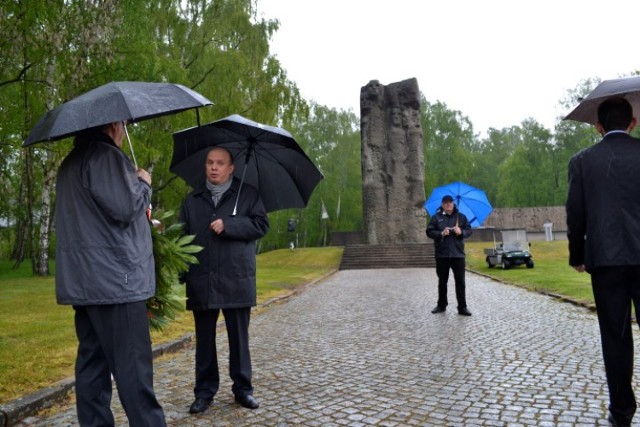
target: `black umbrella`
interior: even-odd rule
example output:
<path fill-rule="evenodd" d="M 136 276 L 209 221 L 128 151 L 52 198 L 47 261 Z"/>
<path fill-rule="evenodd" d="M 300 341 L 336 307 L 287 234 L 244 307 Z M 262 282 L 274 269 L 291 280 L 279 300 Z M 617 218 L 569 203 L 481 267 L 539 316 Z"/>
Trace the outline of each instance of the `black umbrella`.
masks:
<path fill-rule="evenodd" d="M 134 122 L 213 104 L 212 102 L 197 92 L 179 84 L 167 83 L 135 82 L 112 82 L 91 90 L 45 113 L 38 121 L 22 145 L 27 146 L 44 141 L 53 141 L 71 136 L 83 130 L 119 121 Z"/>
<path fill-rule="evenodd" d="M 204 185 L 206 156 L 211 147 L 220 146 L 229 150 L 232 154 L 236 165 L 234 172 L 241 180 L 256 187 L 259 191 L 267 212 L 290 208 L 302 208 L 306 206 L 314 189 L 323 177 L 321 173 L 300 147 L 290 133 L 283 129 L 254 122 L 239 115 L 233 115 L 223 119 L 201 126 L 174 133 L 174 149 L 170 169 L 174 173 L 182 178 L 194 188 Z"/>
<path fill-rule="evenodd" d="M 565 117 L 565 120 L 571 120 L 589 123 L 593 125 L 597 124 L 597 111 L 600 104 L 605 100 L 612 97 L 623 97 L 629 101 L 633 109 L 634 117 L 638 117 L 640 113 L 640 76 L 634 76 L 632 77 L 621 78 L 602 81 L 589 95 L 582 100 L 578 106 Z"/>

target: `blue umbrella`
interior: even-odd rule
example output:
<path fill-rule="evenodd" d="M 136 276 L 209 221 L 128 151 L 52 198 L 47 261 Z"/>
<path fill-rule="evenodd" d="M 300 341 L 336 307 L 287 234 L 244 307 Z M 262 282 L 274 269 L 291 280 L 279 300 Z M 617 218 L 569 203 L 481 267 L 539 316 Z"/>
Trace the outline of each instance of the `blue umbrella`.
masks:
<path fill-rule="evenodd" d="M 458 210 L 467 217 L 472 227 L 479 227 L 489 215 L 493 209 L 484 191 L 462 182 L 457 181 L 435 188 L 424 205 L 425 210 L 432 216 L 436 213 L 437 209 L 441 207 L 442 199 L 445 195 L 449 195 L 453 198 Z"/>

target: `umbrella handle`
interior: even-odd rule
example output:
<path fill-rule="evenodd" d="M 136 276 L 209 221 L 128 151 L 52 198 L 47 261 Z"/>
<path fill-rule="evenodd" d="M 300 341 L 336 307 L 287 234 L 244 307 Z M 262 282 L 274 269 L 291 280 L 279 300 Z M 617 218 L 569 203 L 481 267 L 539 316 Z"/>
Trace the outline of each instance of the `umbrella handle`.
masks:
<path fill-rule="evenodd" d="M 254 147 L 253 143 L 250 145 L 245 158 L 245 162 L 241 178 L 241 180 L 233 211 L 231 215 L 231 216 L 235 216 L 237 212 L 237 208 L 242 188 L 244 182 L 245 176 L 249 161 L 253 151 Z"/>
<path fill-rule="evenodd" d="M 126 122 L 123 122 L 123 126 L 130 150 L 133 162 L 137 170 L 138 167 L 131 141 L 128 133 Z"/>
<path fill-rule="evenodd" d="M 253 145 L 255 144 L 255 140 L 250 142 L 249 149 L 247 150 L 247 154 L 244 159 L 244 169 L 242 169 L 242 178 L 240 178 L 240 187 L 238 187 L 238 194 L 236 197 L 236 203 L 233 207 L 233 212 L 230 216 L 235 216 L 238 211 L 238 200 L 240 200 L 240 193 L 242 190 L 242 184 L 244 184 L 244 176 L 247 172 L 247 166 L 249 163 L 249 159 L 251 158 L 251 154 L 253 154 L 253 149 L 254 149 Z"/>
<path fill-rule="evenodd" d="M 234 208 L 232 213 L 231 216 L 236 216 L 238 203 L 242 188 L 245 177 L 246 170 L 247 168 L 245 162 L 245 167 L 244 167 L 242 175 L 240 184 L 235 202 Z"/>

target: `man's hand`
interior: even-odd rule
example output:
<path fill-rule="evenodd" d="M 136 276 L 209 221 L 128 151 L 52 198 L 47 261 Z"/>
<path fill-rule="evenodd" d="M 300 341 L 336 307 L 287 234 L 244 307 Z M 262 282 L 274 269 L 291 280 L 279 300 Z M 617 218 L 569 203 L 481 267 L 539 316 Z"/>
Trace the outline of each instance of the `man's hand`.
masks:
<path fill-rule="evenodd" d="M 210 229 L 219 235 L 224 232 L 224 224 L 222 219 L 217 219 L 210 223 Z"/>
<path fill-rule="evenodd" d="M 145 170 L 141 168 L 140 167 L 137 171 L 137 173 L 138 177 L 145 181 L 147 184 L 151 185 L 151 175 Z"/>
<path fill-rule="evenodd" d="M 583 263 L 582 265 L 574 266 L 573 267 L 577 272 L 582 273 L 586 271 L 585 269 L 585 265 Z"/>

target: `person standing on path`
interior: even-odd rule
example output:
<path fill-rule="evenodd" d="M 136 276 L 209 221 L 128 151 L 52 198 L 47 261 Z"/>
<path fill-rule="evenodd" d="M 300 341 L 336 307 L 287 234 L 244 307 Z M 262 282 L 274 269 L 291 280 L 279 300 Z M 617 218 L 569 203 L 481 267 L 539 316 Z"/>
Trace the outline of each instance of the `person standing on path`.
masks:
<path fill-rule="evenodd" d="M 101 128 L 84 131 L 76 137 L 73 149 L 61 164 L 56 181 L 56 295 L 58 304 L 71 304 L 75 310 L 75 326 L 79 343 L 75 368 L 76 403 L 79 425 L 84 426 L 115 426 L 114 417 L 110 407 L 112 394 L 112 374 L 123 406 L 131 427 L 161 427 L 166 425 L 164 413 L 156 398 L 153 387 L 152 351 L 147 314 L 146 300 L 155 294 L 155 275 L 150 226 L 145 212 L 151 201 L 151 176 L 143 169 L 136 169 L 120 148 L 125 135 L 124 122 L 115 122 Z"/>
<path fill-rule="evenodd" d="M 180 214 L 180 221 L 185 224 L 185 234 L 195 234 L 194 244 L 205 248 L 196 255 L 200 263 L 191 265 L 185 277 L 187 297 L 186 308 L 193 311 L 195 324 L 196 346 L 195 366 L 196 378 L 194 391 L 195 399 L 189 410 L 190 414 L 204 412 L 212 402 L 220 383 L 216 347 L 216 324 L 221 310 L 224 316 L 229 342 L 229 373 L 233 382 L 232 391 L 236 401 L 246 408 L 257 409 L 260 403 L 253 397 L 252 370 L 249 347 L 249 324 L 251 307 L 256 306 L 256 240 L 264 236 L 269 228 L 267 213 L 256 188 L 245 183 L 240 187 L 240 181 L 233 177 L 234 164 L 232 154 L 224 148 L 217 147 L 210 150 L 207 155 L 205 169 L 206 177 L 201 186 L 190 193 L 183 204 Z M 233 213 L 237 202 L 237 213 Z"/>
<path fill-rule="evenodd" d="M 442 203 L 427 225 L 426 233 L 428 237 L 434 240 L 436 264 L 436 271 L 438 278 L 438 300 L 437 305 L 431 312 L 435 314 L 445 312 L 448 304 L 447 291 L 447 285 L 449 277 L 449 270 L 453 271 L 459 315 L 472 316 L 466 304 L 465 275 L 465 262 L 464 239 L 470 237 L 472 232 L 468 218 L 456 208 L 452 195 L 447 195 L 442 198 Z"/>
<path fill-rule="evenodd" d="M 633 301 L 636 311 L 636 319 L 640 322 L 640 140 L 629 135 L 636 124 L 631 105 L 625 99 L 617 97 L 606 100 L 599 105 L 596 129 L 603 137 L 600 142 L 577 153 L 570 159 L 568 178 L 569 185 L 566 206 L 569 248 L 569 264 L 577 271 L 590 273 L 600 330 L 603 356 L 610 399 L 608 421 L 615 426 L 630 426 L 637 406 L 632 386 L 634 351 L 631 324 L 631 306 Z"/>

